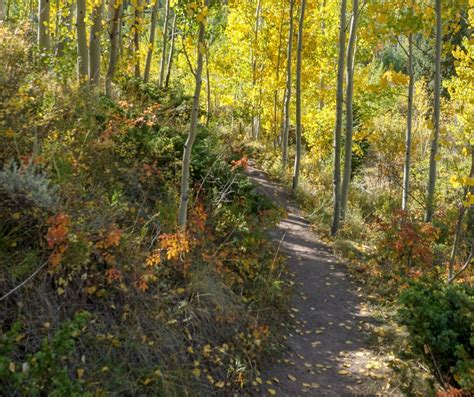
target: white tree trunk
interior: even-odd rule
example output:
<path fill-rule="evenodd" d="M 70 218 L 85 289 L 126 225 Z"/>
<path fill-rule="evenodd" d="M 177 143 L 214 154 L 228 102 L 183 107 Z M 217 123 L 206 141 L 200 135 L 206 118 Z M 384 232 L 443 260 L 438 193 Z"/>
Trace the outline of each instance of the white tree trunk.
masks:
<path fill-rule="evenodd" d="M 0 0 L 0 22 L 4 21 L 6 16 L 5 9 L 5 0 Z"/>
<path fill-rule="evenodd" d="M 177 14 L 174 15 L 173 23 L 171 41 L 170 48 L 167 65 L 167 69 L 165 81 L 165 88 L 168 88 L 171 74 L 173 57 L 174 56 L 175 44 L 176 37 L 177 33 L 176 27 L 177 21 Z"/>
<path fill-rule="evenodd" d="M 358 8 L 359 4 L 358 0 L 353 0 L 353 7 L 349 37 L 347 52 L 346 83 L 346 133 L 345 140 L 344 163 L 343 179 L 341 193 L 341 218 L 344 219 L 346 215 L 348 204 L 348 199 L 352 169 L 352 153 L 353 131 L 353 96 L 354 74 L 354 62 L 356 50 L 357 25 L 358 19 Z"/>
<path fill-rule="evenodd" d="M 258 36 L 260 25 L 260 15 L 262 4 L 262 0 L 258 0 L 256 9 L 255 18 L 254 35 L 254 39 L 252 53 L 252 83 L 253 90 L 254 92 L 257 84 L 257 61 L 256 50 L 258 42 Z M 259 134 L 260 122 L 259 123 L 260 104 L 258 99 L 257 103 L 253 105 L 252 130 L 252 138 L 257 139 Z"/>
<path fill-rule="evenodd" d="M 193 145 L 196 137 L 198 121 L 200 97 L 201 92 L 202 80 L 203 63 L 205 52 L 205 25 L 200 22 L 197 50 L 197 65 L 195 73 L 195 88 L 193 100 L 193 105 L 191 113 L 191 119 L 188 137 L 184 146 L 182 170 L 181 187 L 180 201 L 178 221 L 178 225 L 183 228 L 186 228 L 188 204 L 189 202 L 190 164 Z M 206 0 L 204 5 L 208 6 L 208 0 Z"/>
<path fill-rule="evenodd" d="M 163 34 L 162 49 L 160 65 L 159 87 L 162 88 L 164 82 L 166 63 L 166 59 L 167 47 L 169 32 L 169 24 L 170 4 L 170 0 L 166 0 L 165 12 L 165 16 L 163 30 Z"/>
<path fill-rule="evenodd" d="M 100 83 L 101 50 L 101 41 L 102 21 L 102 17 L 104 5 L 103 0 L 100 0 L 99 3 L 95 3 L 95 5 L 92 11 L 92 25 L 90 31 L 89 54 L 89 76 L 91 85 L 95 87 L 99 87 Z"/>
<path fill-rule="evenodd" d="M 140 65 L 140 38 L 141 16 L 142 0 L 136 0 L 135 4 L 134 17 L 134 30 L 133 41 L 134 45 L 135 59 L 134 74 L 136 78 L 141 78 Z"/>
<path fill-rule="evenodd" d="M 287 76 L 285 97 L 284 106 L 284 111 L 282 139 L 282 169 L 286 171 L 288 163 L 288 141 L 290 125 L 290 109 L 292 82 L 292 56 L 293 34 L 293 22 L 294 0 L 290 0 L 289 25 L 288 43 L 287 52 Z"/>
<path fill-rule="evenodd" d="M 111 20 L 110 23 L 109 32 L 110 52 L 107 72 L 106 76 L 105 89 L 106 96 L 110 97 L 112 89 L 112 83 L 115 73 L 118 56 L 119 49 L 118 34 L 120 21 L 120 17 L 122 10 L 122 0 L 109 0 L 110 4 L 110 16 Z"/>
<path fill-rule="evenodd" d="M 409 81 L 408 90 L 407 113 L 407 127 L 405 147 L 405 157 L 403 173 L 403 185 L 402 208 L 403 211 L 408 211 L 408 205 L 410 189 L 411 152 L 412 136 L 413 101 L 414 95 L 414 83 L 413 56 L 413 36 L 411 33 L 408 37 L 408 67 Z"/>
<path fill-rule="evenodd" d="M 435 60 L 434 98 L 434 104 L 433 121 L 434 127 L 433 136 L 431 144 L 430 157 L 429 174 L 427 192 L 427 200 L 425 218 L 425 222 L 431 222 L 433 217 L 434 207 L 434 199 L 436 178 L 438 143 L 440 124 L 440 104 L 441 82 L 441 57 L 442 25 L 441 4 L 441 0 L 435 0 L 436 26 Z"/>
<path fill-rule="evenodd" d="M 89 62 L 86 29 L 86 25 L 85 21 L 87 8 L 86 7 L 86 0 L 77 0 L 76 23 L 77 44 L 78 60 L 78 76 L 81 84 L 86 84 L 88 77 L 88 70 Z"/>
<path fill-rule="evenodd" d="M 41 51 L 50 51 L 50 34 L 49 30 L 50 18 L 50 0 L 40 0 L 38 4 L 39 4 L 38 12 L 39 16 L 38 31 L 38 45 Z"/>
<path fill-rule="evenodd" d="M 301 100 L 301 78 L 302 58 L 303 36 L 304 19 L 306 3 L 306 0 L 302 0 L 301 4 L 298 37 L 297 52 L 296 75 L 296 151 L 294 167 L 292 190 L 296 191 L 299 181 L 301 154 L 302 121 Z"/>
<path fill-rule="evenodd" d="M 333 218 L 331 230 L 332 235 L 336 234 L 339 228 L 341 212 L 341 174 L 340 163 L 341 141 L 342 120 L 343 112 L 343 89 L 345 54 L 345 40 L 346 10 L 346 0 L 341 0 L 341 5 L 339 29 L 339 39 L 338 43 L 339 49 L 338 59 L 337 80 L 336 111 L 336 120 L 334 132 L 334 158 L 333 181 Z"/>
<path fill-rule="evenodd" d="M 150 24 L 150 28 L 149 45 L 146 58 L 144 74 L 144 81 L 145 83 L 149 82 L 150 73 L 152 57 L 153 55 L 155 38 L 156 28 L 157 13 L 159 5 L 159 0 L 155 0 L 155 3 L 153 4 Z"/>

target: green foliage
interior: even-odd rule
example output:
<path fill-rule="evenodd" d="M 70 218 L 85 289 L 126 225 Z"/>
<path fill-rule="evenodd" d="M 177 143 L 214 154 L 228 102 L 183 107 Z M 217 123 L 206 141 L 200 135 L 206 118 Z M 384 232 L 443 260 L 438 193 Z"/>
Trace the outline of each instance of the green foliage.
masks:
<path fill-rule="evenodd" d="M 90 316 L 86 311 L 76 315 L 72 320 L 64 322 L 59 329 L 50 336 L 45 336 L 37 350 L 26 355 L 18 347 L 25 335 L 21 333 L 23 327 L 20 322 L 15 322 L 9 330 L 0 336 L 0 388 L 2 392 L 11 395 L 19 394 L 31 396 L 40 396 L 46 394 L 50 396 L 87 396 L 91 394 L 83 392 L 83 386 L 77 377 L 71 375 L 67 368 L 66 363 L 71 360 L 71 354 L 76 353 L 76 342 L 79 335 L 84 331 Z"/>
<path fill-rule="evenodd" d="M 417 282 L 413 282 L 400 296 L 401 309 L 399 311 L 399 318 L 401 323 L 407 326 L 410 333 L 410 340 L 414 353 L 428 364 L 434 376 L 443 382 L 462 387 L 466 391 L 474 391 L 474 378 L 472 372 L 474 364 L 474 331 L 472 327 L 474 323 L 474 287 L 467 285 L 444 285 L 431 279 L 423 279 Z"/>

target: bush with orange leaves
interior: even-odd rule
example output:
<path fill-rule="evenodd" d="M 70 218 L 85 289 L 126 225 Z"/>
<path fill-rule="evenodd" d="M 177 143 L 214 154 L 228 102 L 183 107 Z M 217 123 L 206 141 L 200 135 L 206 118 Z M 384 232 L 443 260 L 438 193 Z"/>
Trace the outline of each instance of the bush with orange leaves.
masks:
<path fill-rule="evenodd" d="M 381 234 L 377 242 L 377 251 L 379 260 L 391 276 L 406 277 L 417 277 L 428 272 L 436 271 L 435 262 L 434 246 L 440 235 L 440 229 L 428 223 L 415 222 L 405 211 L 397 211 L 389 222 L 379 222 L 378 229 Z"/>

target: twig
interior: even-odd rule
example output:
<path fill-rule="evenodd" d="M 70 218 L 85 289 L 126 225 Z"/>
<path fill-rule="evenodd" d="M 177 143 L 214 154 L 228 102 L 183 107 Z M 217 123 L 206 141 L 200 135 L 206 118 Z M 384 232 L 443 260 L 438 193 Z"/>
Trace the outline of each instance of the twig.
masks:
<path fill-rule="evenodd" d="M 474 251 L 474 241 L 473 239 L 471 247 L 471 251 L 467 260 L 465 263 L 458 272 L 455 273 L 452 277 L 448 279 L 448 284 L 452 283 L 457 277 L 467 269 L 472 262 Z"/>
<path fill-rule="evenodd" d="M 4 295 L 0 298 L 0 302 L 4 300 L 16 291 L 23 286 L 28 282 L 45 267 L 48 263 L 48 261 L 45 261 L 42 265 L 37 268 L 30 276 L 21 283 Z"/>

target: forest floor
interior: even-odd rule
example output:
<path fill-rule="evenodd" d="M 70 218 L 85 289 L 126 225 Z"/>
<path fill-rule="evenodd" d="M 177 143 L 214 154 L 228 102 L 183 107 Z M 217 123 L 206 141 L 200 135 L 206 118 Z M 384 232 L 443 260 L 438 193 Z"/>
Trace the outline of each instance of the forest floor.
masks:
<path fill-rule="evenodd" d="M 270 181 L 265 173 L 252 167 L 248 167 L 248 175 L 255 184 L 258 191 L 266 195 L 286 210 L 287 215 L 270 234 L 282 255 L 286 256 L 293 289 L 290 310 L 290 321 L 285 325 L 283 355 L 267 366 L 262 373 L 256 395 L 297 396 L 301 395 L 318 396 L 369 395 L 391 394 L 387 381 L 389 369 L 378 361 L 378 353 L 371 349 L 369 328 L 377 321 L 372 317 L 369 305 L 365 303 L 357 285 L 343 261 L 332 253 L 330 248 L 318 240 L 312 231 L 310 225 L 294 202 L 291 194 L 284 188 Z"/>

